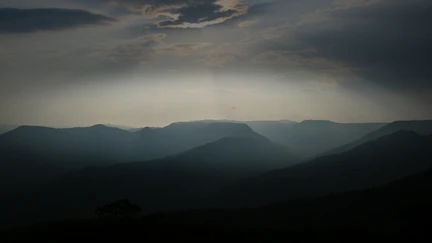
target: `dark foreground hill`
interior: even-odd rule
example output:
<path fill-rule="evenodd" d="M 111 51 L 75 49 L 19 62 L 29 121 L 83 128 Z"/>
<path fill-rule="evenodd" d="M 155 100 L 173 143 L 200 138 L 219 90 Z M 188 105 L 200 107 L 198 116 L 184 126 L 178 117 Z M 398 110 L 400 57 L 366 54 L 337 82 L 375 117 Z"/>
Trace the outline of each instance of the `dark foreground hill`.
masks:
<path fill-rule="evenodd" d="M 398 228 L 423 227 L 427 225 L 432 213 L 432 170 L 423 172 L 402 178 L 382 186 L 361 190 L 330 194 L 320 197 L 306 197 L 264 206 L 258 208 L 217 210 L 194 210 L 172 213 L 171 218 L 187 219 L 189 222 L 214 223 L 233 226 L 255 226 L 275 228 L 282 227 L 307 227 L 312 225 L 353 228 L 360 226 L 367 228 Z"/>
<path fill-rule="evenodd" d="M 249 226 L 234 227 L 213 223 L 194 223 L 190 222 L 146 219 L 138 220 L 116 221 L 81 220 L 66 221 L 40 225 L 36 225 L 0 233 L 6 242 L 27 242 L 38 241 L 59 243 L 64 242 L 78 242 L 84 239 L 95 239 L 108 242 L 116 241 L 123 242 L 133 241 L 154 242 L 222 242 L 235 240 L 235 242 L 351 242 L 385 241 L 406 242 L 428 242 L 431 238 L 427 230 L 417 226 L 400 228 L 373 228 L 362 225 L 355 227 L 331 227 L 323 225 L 312 225 L 308 227 L 282 227 L 276 228 Z"/>
<path fill-rule="evenodd" d="M 3 223 L 9 225 L 18 224 L 22 222 L 37 222 L 75 216 L 87 217 L 93 215 L 93 210 L 99 205 L 120 198 L 128 198 L 141 204 L 144 211 L 164 210 L 199 207 L 205 206 L 204 201 L 210 195 L 236 180 L 249 176 L 255 175 L 278 168 L 282 168 L 296 164 L 299 160 L 284 148 L 263 137 L 254 138 L 238 137 L 224 138 L 177 155 L 163 159 L 145 162 L 127 163 L 106 167 L 93 167 L 77 171 L 38 188 L 29 195 L 25 195 L 21 198 L 12 197 L 9 204 L 3 206 Z"/>
<path fill-rule="evenodd" d="M 345 153 L 322 157 L 285 169 L 270 172 L 224 189 L 219 196 L 224 198 L 220 204 L 226 204 L 230 201 L 237 206 L 258 205 L 286 199 L 308 196 L 317 196 L 335 192 L 339 192 L 362 189 L 374 186 L 382 185 L 391 181 L 432 168 L 432 161 L 430 152 L 432 148 L 432 136 L 422 136 L 410 131 L 401 131 L 359 146 Z"/>
<path fill-rule="evenodd" d="M 99 168 L 91 168 L 74 173 L 40 189 L 33 197 L 28 197 L 19 204 L 15 203 L 13 210 L 9 210 L 3 214 L 16 221 L 31 219 L 37 222 L 72 216 L 88 217 L 96 206 L 121 198 L 129 198 L 142 206 L 144 212 L 178 209 L 214 207 L 233 207 L 258 206 L 279 201 L 305 197 L 315 197 L 331 193 L 362 189 L 381 185 L 406 176 L 429 169 L 432 164 L 429 151 L 432 147 L 432 137 L 421 136 L 413 132 L 401 131 L 368 143 L 342 154 L 320 158 L 287 168 L 265 173 L 259 176 L 253 175 L 273 166 L 278 167 L 283 165 L 278 158 L 289 156 L 272 143 L 265 139 L 234 138 L 221 140 L 166 159 L 151 162 L 120 164 L 115 166 Z M 285 166 L 296 162 L 286 159 Z M 26 201 L 32 201 L 32 206 L 27 206 Z M 240 178 L 247 175 L 252 177 L 244 179 Z M 22 218 L 15 216 L 18 211 Z M 280 155 L 275 155 L 278 150 Z"/>
<path fill-rule="evenodd" d="M 67 242 L 95 236 L 99 240 L 127 240 L 137 237 L 141 240 L 164 242 L 179 241 L 220 242 L 228 239 L 237 241 L 296 242 L 326 241 L 341 242 L 362 242 L 374 240 L 389 241 L 427 242 L 432 238 L 429 232 L 428 221 L 432 215 L 432 195 L 430 191 L 432 187 L 432 170 L 404 178 L 383 186 L 360 191 L 355 191 L 329 195 L 314 199 L 312 198 L 280 203 L 253 209 L 209 210 L 191 210 L 147 215 L 141 218 L 126 220 L 74 220 L 22 227 L 2 232 L 3 238 L 9 240 L 54 240 L 58 242 Z"/>

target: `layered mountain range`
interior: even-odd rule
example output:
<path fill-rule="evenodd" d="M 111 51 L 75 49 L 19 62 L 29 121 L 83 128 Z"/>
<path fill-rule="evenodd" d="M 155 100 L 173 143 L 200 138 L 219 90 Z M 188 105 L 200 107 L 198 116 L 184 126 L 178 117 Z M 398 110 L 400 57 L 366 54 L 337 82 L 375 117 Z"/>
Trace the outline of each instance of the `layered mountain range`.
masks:
<path fill-rule="evenodd" d="M 429 152 L 432 147 L 432 121 L 400 121 L 388 124 L 373 123 L 367 124 L 344 124 L 327 121 L 306 121 L 298 123 L 285 121 L 252 122 L 246 123 L 231 121 L 198 121 L 175 123 L 162 128 L 122 129 L 110 126 L 96 125 L 91 127 L 59 129 L 44 127 L 21 126 L 0 136 L 0 184 L 4 199 L 1 203 L 4 210 L 1 224 L 6 226 L 76 217 L 91 217 L 96 206 L 121 198 L 128 198 L 139 204 L 146 213 L 161 211 L 198 208 L 236 208 L 253 207 L 302 198 L 315 198 L 334 193 L 342 195 L 346 192 L 384 186 L 396 180 L 429 170 L 432 166 Z"/>

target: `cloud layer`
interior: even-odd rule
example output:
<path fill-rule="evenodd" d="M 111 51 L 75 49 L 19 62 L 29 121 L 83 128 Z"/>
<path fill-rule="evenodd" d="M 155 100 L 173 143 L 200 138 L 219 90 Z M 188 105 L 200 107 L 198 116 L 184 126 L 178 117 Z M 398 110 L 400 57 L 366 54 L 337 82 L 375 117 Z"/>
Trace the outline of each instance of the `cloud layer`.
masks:
<path fill-rule="evenodd" d="M 145 17 L 157 19 L 156 24 L 161 28 L 198 28 L 223 22 L 227 20 L 247 13 L 247 5 L 241 0 L 120 0 L 92 0 L 99 2 L 104 2 L 114 7 L 127 8 L 131 14 L 140 14 Z"/>
<path fill-rule="evenodd" d="M 304 58 L 320 57 L 346 64 L 357 70 L 356 73 L 365 79 L 384 86 L 402 89 L 432 88 L 432 73 L 430 69 L 432 53 L 431 45 L 432 41 L 432 30 L 429 25 L 432 21 L 432 2 L 425 0 L 406 1 L 398 0 L 392 0 L 351 8 L 339 9 L 322 13 L 329 20 L 322 22 L 303 26 L 296 31 L 295 36 L 296 40 L 303 45 L 316 51 L 303 54 Z"/>
<path fill-rule="evenodd" d="M 100 122 L 107 122 L 103 117 L 134 117 L 137 124 L 150 117 L 163 123 L 169 120 L 229 116 L 228 119 L 332 119 L 342 121 L 387 121 L 402 119 L 432 118 L 432 74 L 430 70 L 432 51 L 432 0 L 163 0 L 0 0 L 0 122 L 11 123 L 24 120 L 41 121 L 56 113 L 69 115 L 67 119 L 60 115 L 61 121 L 99 116 Z M 253 93 L 227 91 L 251 89 Z M 80 111 L 83 106 L 88 106 L 85 114 Z"/>
<path fill-rule="evenodd" d="M 99 14 L 95 14 L 84 10 L 62 9 L 57 8 L 33 9 L 0 8 L 0 33 L 25 33 L 41 31 L 54 31 L 80 27 L 84 26 L 102 24 L 114 21 L 114 19 Z"/>

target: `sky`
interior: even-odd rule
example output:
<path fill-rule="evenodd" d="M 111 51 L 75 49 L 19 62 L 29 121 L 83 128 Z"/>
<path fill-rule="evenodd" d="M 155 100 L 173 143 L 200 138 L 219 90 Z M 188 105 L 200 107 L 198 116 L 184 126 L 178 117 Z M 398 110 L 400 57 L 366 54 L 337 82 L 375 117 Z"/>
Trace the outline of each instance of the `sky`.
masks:
<path fill-rule="evenodd" d="M 341 122 L 357 122 L 432 119 L 432 1 L 428 0 L 40 0 L 0 0 L 0 124 L 17 124 L 55 126 L 83 126 L 104 123 L 135 126 L 162 126 L 177 121 L 209 119 L 251 120 L 331 120 Z"/>

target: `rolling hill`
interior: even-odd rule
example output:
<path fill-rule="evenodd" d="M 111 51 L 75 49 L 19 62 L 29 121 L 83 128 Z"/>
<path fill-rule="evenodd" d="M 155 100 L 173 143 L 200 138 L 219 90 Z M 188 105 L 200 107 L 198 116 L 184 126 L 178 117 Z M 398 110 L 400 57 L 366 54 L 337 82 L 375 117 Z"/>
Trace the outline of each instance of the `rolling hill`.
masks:
<path fill-rule="evenodd" d="M 234 123 L 246 124 L 256 132 L 279 144 L 286 146 L 298 155 L 304 158 L 309 158 L 334 148 L 340 146 L 353 142 L 367 134 L 380 128 L 386 125 L 386 123 L 339 123 L 323 120 L 306 120 L 299 123 L 287 120 L 273 121 L 236 121 L 214 120 L 204 120 L 202 121 L 176 123 L 172 125 L 178 126 L 183 125 L 184 130 L 189 128 L 187 127 L 202 126 L 208 124 L 227 123 L 225 122 Z"/>
<path fill-rule="evenodd" d="M 286 169 L 276 170 L 248 180 L 221 191 L 219 196 L 224 198 L 223 203 L 227 203 L 230 196 L 233 204 L 238 206 L 251 205 L 258 205 L 292 198 L 324 195 L 330 193 L 361 189 L 381 185 L 406 176 L 429 169 L 432 165 L 430 157 L 430 149 L 432 149 L 432 136 L 422 136 L 410 131 L 400 131 L 395 133 L 361 145 L 349 151 L 335 155 L 320 157 L 312 160 Z"/>
<path fill-rule="evenodd" d="M 116 220 L 108 221 L 92 219 L 80 220 L 66 220 L 15 228 L 11 230 L 1 232 L 4 239 L 20 241 L 45 240 L 49 239 L 58 242 L 83 239 L 81 237 L 98 237 L 98 239 L 123 239 L 127 237 L 136 237 L 154 241 L 175 241 L 182 240 L 189 241 L 196 240 L 201 242 L 211 238 L 211 242 L 222 241 L 227 238 L 233 238 L 248 241 L 262 241 L 283 242 L 289 241 L 302 242 L 310 242 L 317 239 L 340 242 L 352 241 L 357 242 L 363 242 L 372 239 L 400 240 L 426 242 L 430 241 L 428 221 L 432 214 L 431 206 L 432 198 L 430 191 L 432 187 L 432 170 L 424 172 L 400 179 L 380 187 L 371 188 L 363 190 L 332 194 L 317 198 L 310 198 L 268 205 L 258 208 L 228 209 L 210 209 L 188 210 L 145 215 L 141 218 L 129 220 Z"/>
<path fill-rule="evenodd" d="M 335 154 L 347 151 L 358 146 L 367 142 L 375 140 L 379 138 L 402 130 L 415 132 L 421 135 L 432 135 L 432 120 L 417 120 L 415 121 L 399 121 L 393 122 L 375 131 L 371 132 L 367 134 L 361 138 L 351 143 L 346 144 L 342 146 L 332 149 L 322 154 L 322 155 L 326 155 Z"/>
<path fill-rule="evenodd" d="M 144 128 L 136 132 L 132 132 L 102 125 L 96 125 L 91 127 L 58 129 L 45 127 L 22 126 L 0 136 L 0 190 L 14 191 L 18 187 L 45 182 L 68 172 L 92 165 L 109 165 L 119 163 L 150 160 L 174 155 L 217 140 L 226 137 L 240 137 L 263 138 L 245 124 L 229 123 L 210 123 L 206 124 L 184 123 L 175 123 L 163 128 Z"/>
<path fill-rule="evenodd" d="M 18 127 L 17 125 L 0 125 L 0 135 L 10 131 Z"/>
<path fill-rule="evenodd" d="M 253 137 L 236 137 L 224 138 L 180 154 L 163 159 L 144 162 L 124 163 L 106 167 L 90 167 L 66 175 L 34 190 L 31 196 L 25 195 L 20 199 L 14 198 L 9 206 L 3 205 L 3 208 L 13 209 L 3 213 L 4 217 L 10 219 L 4 224 L 13 224 L 13 220 L 19 221 L 34 220 L 34 222 L 77 216 L 85 217 L 92 216 L 95 207 L 105 202 L 121 198 L 129 198 L 140 203 L 145 211 L 166 210 L 205 206 L 204 202 L 208 196 L 236 180 L 268 171 L 278 168 L 283 168 L 299 163 L 298 159 L 284 148 L 261 136 Z M 27 205 L 27 201 L 32 201 L 31 205 Z M 12 211 L 12 215 L 7 214 Z"/>
<path fill-rule="evenodd" d="M 275 203 L 256 208 L 205 210 L 192 210 L 167 213 L 166 217 L 172 220 L 191 222 L 202 224 L 213 224 L 229 226 L 237 226 L 256 228 L 306 228 L 310 227 L 339 228 L 351 228 L 374 229 L 381 232 L 385 229 L 426 230 L 421 228 L 426 226 L 431 214 L 432 195 L 430 191 L 432 187 L 432 169 L 427 171 L 414 174 L 391 182 L 382 186 L 353 191 L 331 194 L 315 198 L 305 198 Z"/>
<path fill-rule="evenodd" d="M 280 131 L 272 136 L 268 136 L 269 139 L 284 145 L 306 158 L 313 157 L 325 151 L 354 141 L 371 132 L 380 128 L 386 124 L 380 123 L 337 123 L 330 121 L 308 120 L 293 125 L 285 129 Z"/>

